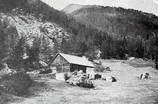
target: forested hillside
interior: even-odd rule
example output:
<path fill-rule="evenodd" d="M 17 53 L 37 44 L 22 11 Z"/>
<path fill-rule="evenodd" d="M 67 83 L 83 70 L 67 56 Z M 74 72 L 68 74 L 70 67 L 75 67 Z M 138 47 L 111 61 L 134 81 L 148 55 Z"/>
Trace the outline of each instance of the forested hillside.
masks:
<path fill-rule="evenodd" d="M 76 20 L 82 23 L 87 25 L 91 25 L 93 27 L 98 29 L 99 30 L 106 32 L 110 35 L 112 36 L 129 35 L 135 36 L 138 35 L 144 36 L 144 38 L 147 38 L 152 32 L 158 28 L 158 19 L 155 15 L 151 14 L 144 13 L 140 11 L 130 9 L 126 9 L 119 7 L 120 8 L 112 7 L 93 6 L 84 6 L 81 8 L 77 9 L 77 8 L 73 10 L 74 9 L 71 9 L 71 10 L 70 14 L 68 11 L 69 10 L 68 8 L 73 8 L 71 6 L 69 6 L 62 10 L 68 14 L 69 14 L 76 18 Z M 77 7 L 79 6 L 74 4 L 73 7 L 77 6 Z"/>
<path fill-rule="evenodd" d="M 42 2 L 38 1 L 32 2 L 28 2 L 25 0 L 17 0 L 16 2 L 11 0 L 0 0 L 0 63 L 6 63 L 10 66 L 8 67 L 15 69 L 20 70 L 24 68 L 28 70 L 29 69 L 36 69 L 40 67 L 39 61 L 41 60 L 47 63 L 51 57 L 51 56 L 57 54 L 55 53 L 59 52 L 62 40 L 66 40 L 65 41 L 69 40 L 72 34 L 67 32 L 66 30 L 56 23 L 42 19 L 42 14 L 37 15 L 36 16 L 34 12 L 37 10 L 34 10 L 35 8 L 31 10 L 31 6 L 32 7 L 37 3 L 41 3 L 42 5 Z M 23 5 L 22 7 L 20 6 Z M 31 12 L 28 11 L 30 10 Z"/>
<path fill-rule="evenodd" d="M 156 38 L 158 34 L 158 17 L 152 14 L 145 13 L 140 11 L 130 9 L 126 9 L 122 8 L 97 6 L 96 5 L 92 6 L 86 6 L 86 5 L 81 8 L 71 9 L 68 8 L 72 8 L 72 5 L 70 5 L 63 9 L 64 12 L 73 17 L 79 22 L 86 25 L 88 27 L 90 26 L 104 33 L 104 35 L 101 35 L 101 33 L 94 38 L 95 43 L 96 43 L 100 50 L 102 50 L 102 58 L 125 58 L 125 54 L 132 56 L 143 58 L 149 58 L 154 59 L 156 56 L 156 52 L 157 48 L 156 43 Z M 73 4 L 73 7 L 78 6 L 78 5 Z"/>
<path fill-rule="evenodd" d="M 16 9 L 15 11 L 12 11 L 12 13 L 0 13 L 0 55 L 1 63 L 6 62 L 6 60 L 9 65 L 11 65 L 10 67 L 14 68 L 21 67 L 25 67 L 22 65 L 30 66 L 34 67 L 33 63 L 38 65 L 39 60 L 44 60 L 42 61 L 48 62 L 51 57 L 51 55 L 53 55 L 57 53 L 61 45 L 62 40 L 68 40 L 71 36 L 72 35 L 68 33 L 62 28 L 56 24 L 51 22 L 43 22 L 39 19 L 38 19 L 31 15 L 19 14 Z M 25 65 L 24 63 L 23 61 L 25 61 Z"/>
<path fill-rule="evenodd" d="M 93 40 L 95 39 L 90 39 L 90 37 L 99 34 L 99 32 L 95 29 L 90 28 L 92 27 L 86 27 L 86 26 L 76 22 L 76 20 L 71 17 L 69 17 L 62 12 L 60 12 L 50 7 L 44 3 L 39 0 L 18 0 L 14 1 L 10 0 L 0 0 L 0 35 L 1 39 L 0 52 L 0 62 L 2 63 L 7 62 L 9 66 L 10 67 L 16 69 L 22 68 L 26 67 L 26 69 L 38 69 L 39 66 L 40 68 L 39 61 L 41 60 L 46 62 L 47 63 L 51 57 L 55 55 L 56 53 L 61 52 L 79 55 L 84 55 L 84 53 L 89 51 L 89 47 L 90 45 L 93 50 Z M 89 39 L 89 44 L 85 43 L 85 39 Z M 87 34 L 92 34 L 91 36 Z M 81 39 L 77 40 L 79 39 L 77 38 L 83 38 Z M 89 37 L 84 37 L 87 36 Z"/>
<path fill-rule="evenodd" d="M 33 67 L 39 65 L 36 65 L 41 59 L 48 63 L 50 57 L 54 55 L 58 52 L 62 52 L 71 54 L 80 55 L 80 56 L 85 55 L 92 58 L 95 58 L 95 51 L 99 49 L 102 52 L 101 57 L 104 58 L 111 58 L 124 59 L 126 55 L 144 58 L 148 58 L 155 59 L 156 55 L 156 43 L 155 38 L 157 35 L 157 17 L 153 15 L 140 12 L 132 10 L 127 10 L 120 8 L 102 7 L 94 6 L 93 8 L 81 9 L 73 12 L 73 16 L 68 15 L 61 11 L 58 11 L 44 3 L 39 0 L 0 0 L 0 13 L 1 11 L 0 19 L 1 19 L 0 23 L 1 47 L 0 45 L 1 62 L 5 61 L 9 64 L 13 66 L 17 66 L 24 67 L 19 65 L 25 65 Z M 85 18 L 81 19 L 84 21 L 82 21 L 74 16 L 81 12 L 84 15 L 92 14 L 89 19 L 88 22 L 84 22 Z M 98 11 L 104 12 L 103 14 L 108 16 L 104 17 L 98 14 L 99 20 L 94 18 L 94 20 L 90 18 L 92 18 L 95 11 L 100 12 Z M 100 20 L 105 20 L 101 18 L 104 18 L 106 20 L 105 24 L 99 24 L 100 27 L 94 25 L 99 23 L 100 23 Z M 91 24 L 93 20 L 95 24 Z M 82 16 L 80 13 L 78 17 Z M 43 51 L 47 49 L 49 51 Z M 16 63 L 10 63 L 14 61 Z M 117 13 L 112 13 L 115 11 Z M 20 63 L 17 62 L 24 62 Z M 104 29 L 100 28 L 106 28 Z"/>

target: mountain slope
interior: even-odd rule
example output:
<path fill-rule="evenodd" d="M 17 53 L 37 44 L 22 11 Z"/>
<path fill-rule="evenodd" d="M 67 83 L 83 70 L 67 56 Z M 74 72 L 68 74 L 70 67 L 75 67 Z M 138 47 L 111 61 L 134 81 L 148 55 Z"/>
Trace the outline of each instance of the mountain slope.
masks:
<path fill-rule="evenodd" d="M 91 7 L 97 7 L 97 5 L 86 5 L 74 4 L 70 4 L 63 9 L 61 10 L 67 14 L 69 14 L 73 13 L 73 12 L 84 8 L 85 9 Z"/>
<path fill-rule="evenodd" d="M 71 13 L 84 7 L 84 5 L 71 4 L 69 5 L 62 10 L 66 13 Z"/>
<path fill-rule="evenodd" d="M 97 34 L 99 35 L 94 35 L 94 38 L 92 38 L 93 42 L 97 48 L 101 50 L 102 54 L 101 55 L 102 58 L 125 58 L 125 56 L 132 56 L 142 58 L 147 57 L 145 58 L 155 59 L 156 57 L 156 51 L 157 47 L 156 42 L 156 38 L 158 34 L 158 18 L 154 15 L 131 9 L 118 8 L 114 7 L 107 7 L 92 5 L 93 6 L 88 5 L 87 7 L 86 5 L 81 8 L 76 10 L 72 9 L 73 11 L 69 12 L 67 11 L 67 15 L 69 15 L 73 17 L 80 23 L 92 28 L 96 29 L 102 32 Z M 67 10 L 70 10 L 71 10 L 68 5 Z M 88 34 L 90 35 L 94 34 L 92 33 L 93 34 Z"/>
<path fill-rule="evenodd" d="M 94 28 L 96 28 L 101 31 L 106 32 L 110 35 L 113 36 L 128 35 L 132 36 L 131 35 L 137 36 L 135 35 L 141 35 L 145 37 L 148 35 L 146 34 L 150 34 L 154 31 L 158 29 L 158 18 L 155 16 L 151 14 L 144 13 L 139 11 L 128 9 L 119 8 L 111 7 L 93 6 L 84 6 L 84 7 L 74 11 L 70 13 L 67 11 L 67 12 L 73 16 L 77 21 L 87 25 L 91 25 Z M 67 7 L 67 10 L 68 10 L 69 7 Z"/>
<path fill-rule="evenodd" d="M 17 34 L 19 38 L 23 36 L 27 37 L 29 39 L 27 40 L 34 38 L 34 37 L 38 37 L 39 38 L 44 36 L 45 37 L 49 39 L 50 38 L 58 37 L 58 39 L 62 37 L 63 38 L 68 38 L 70 35 L 65 31 L 64 30 L 64 29 L 57 25 L 57 24 L 49 22 L 43 22 L 38 19 L 35 17 L 31 15 L 27 15 L 15 14 L 17 15 L 10 13 L 11 14 L 0 13 L 0 17 L 1 21 L 0 21 L 1 23 L 5 23 L 10 27 L 15 27 L 15 28 L 17 32 Z M 60 36 L 61 35 L 63 36 Z M 50 40 L 51 42 L 51 39 Z"/>
<path fill-rule="evenodd" d="M 125 54 L 128 54 L 130 56 L 151 58 L 154 53 L 153 45 L 154 35 L 157 31 L 157 17 L 147 14 L 143 15 L 137 14 L 141 12 L 127 10 L 120 8 L 103 7 L 93 6 L 86 6 L 83 8 L 76 11 L 72 12 L 72 16 L 68 15 L 61 11 L 57 11 L 39 0 L 14 0 L 16 1 L 8 0 L 0 0 L 0 37 L 2 37 L 0 43 L 0 56 L 5 56 L 5 57 L 0 58 L 2 62 L 2 59 L 10 59 L 14 66 L 19 66 L 15 63 L 20 63 L 23 57 L 28 55 L 30 59 L 27 64 L 26 63 L 23 65 L 33 64 L 30 66 L 36 66 L 35 62 L 37 62 L 41 59 L 48 62 L 51 55 L 55 55 L 55 53 L 60 52 L 78 55 L 82 56 L 85 55 L 92 58 L 95 58 L 95 51 L 100 49 L 102 53 L 101 58 L 125 58 Z M 79 19 L 82 15 L 83 19 Z M 132 14 L 134 16 L 131 18 Z M 74 15 L 75 19 L 72 17 Z M 89 16 L 89 18 L 86 17 Z"/>
<path fill-rule="evenodd" d="M 48 61 L 51 55 L 55 55 L 58 52 L 71 53 L 79 55 L 83 55 L 85 52 L 89 51 L 90 45 L 92 49 L 93 48 L 94 40 L 94 36 L 100 33 L 97 29 L 94 29 L 90 27 L 86 27 L 85 25 L 79 23 L 74 19 L 73 18 L 68 16 L 63 12 L 58 11 L 44 3 L 39 0 L 14 0 L 16 1 L 8 0 L 0 0 L 0 27 L 1 37 L 4 37 L 5 39 L 2 43 L 0 47 L 0 54 L 4 53 L 3 57 L 1 61 L 7 57 L 14 57 L 12 58 L 17 59 L 20 57 L 19 61 L 23 59 L 20 58 L 24 56 L 30 55 L 31 58 L 33 57 L 34 59 L 30 59 L 31 61 L 34 60 L 44 59 L 44 61 Z M 11 60 L 11 62 L 15 62 L 16 63 L 14 64 L 19 63 L 14 60 Z M 7 45 L 6 51 L 4 51 L 3 47 L 6 47 Z M 17 55 L 16 57 L 11 55 L 14 55 L 13 54 Z M 18 54 L 17 54 L 18 52 L 22 52 Z M 35 63 L 33 62 L 28 62 L 31 63 Z"/>
<path fill-rule="evenodd" d="M 35 68 L 39 67 L 39 61 L 42 60 L 46 62 L 48 62 L 50 57 L 60 51 L 62 45 L 63 39 L 66 43 L 72 35 L 71 33 L 66 31 L 59 22 L 54 22 L 55 20 L 54 19 L 50 20 L 48 18 L 44 18 L 48 16 L 49 15 L 44 15 L 41 10 L 43 10 L 43 11 L 48 9 L 51 13 L 53 12 L 53 14 L 49 14 L 50 15 L 57 14 L 55 10 L 38 0 L 28 0 L 30 1 L 24 0 L 16 0 L 15 4 L 12 0 L 0 0 L 0 53 L 0 68 L 2 63 L 7 62 L 10 67 L 13 68 L 18 69 L 22 67 L 27 69 L 31 68 Z M 12 4 L 13 3 L 13 5 L 9 5 Z"/>

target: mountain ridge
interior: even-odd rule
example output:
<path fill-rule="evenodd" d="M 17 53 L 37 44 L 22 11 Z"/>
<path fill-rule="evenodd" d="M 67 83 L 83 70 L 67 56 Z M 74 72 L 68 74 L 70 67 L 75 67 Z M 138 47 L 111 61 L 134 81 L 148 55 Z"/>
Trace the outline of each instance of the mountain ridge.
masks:
<path fill-rule="evenodd" d="M 70 4 L 69 5 L 61 10 L 66 13 L 71 13 L 76 10 L 80 9 L 84 7 L 83 5 Z"/>
<path fill-rule="evenodd" d="M 115 36 L 119 34 L 123 34 L 124 31 L 129 31 L 127 30 L 132 29 L 134 32 L 135 27 L 139 28 L 141 29 L 137 31 L 142 31 L 138 33 L 138 34 L 142 32 L 147 28 L 151 30 L 158 27 L 158 17 L 152 14 L 147 13 L 131 9 L 127 9 L 114 7 L 105 6 L 107 7 L 101 6 L 91 5 L 93 6 L 89 6 L 81 8 L 77 10 L 72 11 L 74 12 L 68 13 L 68 14 L 74 17 L 77 21 L 83 23 L 81 24 L 90 25 L 95 28 L 96 28 L 101 31 L 106 32 Z M 130 28 L 125 28 L 125 30 L 121 30 L 123 29 L 123 26 L 126 26 Z M 113 31 L 112 29 L 113 26 Z M 136 34 L 135 32 L 134 34 Z"/>

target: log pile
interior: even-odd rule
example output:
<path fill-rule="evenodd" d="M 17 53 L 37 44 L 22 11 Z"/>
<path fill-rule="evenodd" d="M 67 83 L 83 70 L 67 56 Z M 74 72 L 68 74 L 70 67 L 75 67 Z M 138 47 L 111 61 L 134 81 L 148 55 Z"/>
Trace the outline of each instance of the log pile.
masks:
<path fill-rule="evenodd" d="M 87 88 L 93 88 L 94 86 L 91 80 L 89 80 L 87 76 L 85 75 L 87 74 L 81 73 L 83 74 L 79 73 L 75 74 L 77 73 L 73 74 L 72 74 L 70 78 L 67 80 L 65 81 L 71 85 L 82 87 Z"/>

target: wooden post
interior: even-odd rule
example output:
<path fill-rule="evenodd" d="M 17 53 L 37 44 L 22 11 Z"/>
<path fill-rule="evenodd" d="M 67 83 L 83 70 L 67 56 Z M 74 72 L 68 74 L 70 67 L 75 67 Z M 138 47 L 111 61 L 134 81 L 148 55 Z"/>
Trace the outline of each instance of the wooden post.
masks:
<path fill-rule="evenodd" d="M 156 48 L 156 56 L 155 54 L 156 57 L 155 62 L 157 71 L 158 69 L 158 34 L 156 34 L 155 42 Z"/>
<path fill-rule="evenodd" d="M 158 52 L 157 54 L 158 50 L 158 49 L 157 49 L 155 62 L 156 68 L 158 71 Z"/>
<path fill-rule="evenodd" d="M 63 69 L 63 63 L 62 66 L 62 72 L 64 72 Z"/>

